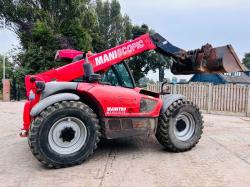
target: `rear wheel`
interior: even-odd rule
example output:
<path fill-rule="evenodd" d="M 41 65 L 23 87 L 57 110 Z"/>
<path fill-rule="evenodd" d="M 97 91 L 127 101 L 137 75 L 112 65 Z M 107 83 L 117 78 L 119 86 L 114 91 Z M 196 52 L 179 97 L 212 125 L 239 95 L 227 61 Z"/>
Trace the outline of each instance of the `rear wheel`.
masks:
<path fill-rule="evenodd" d="M 160 144 L 161 144 L 169 150 L 175 152 L 180 152 L 189 150 L 195 146 L 198 142 L 201 137 L 202 133 L 203 125 L 202 116 L 198 108 L 190 101 L 178 100 L 169 107 L 165 113 L 161 114 L 158 125 L 156 133 L 156 137 Z"/>
<path fill-rule="evenodd" d="M 93 153 L 94 149 L 96 149 L 100 134 L 99 129 L 99 121 L 95 113 L 86 105 L 84 103 L 72 101 L 62 101 L 64 102 L 57 103 L 49 107 L 43 111 L 33 121 L 31 125 L 28 139 L 31 150 L 34 156 L 40 161 L 48 167 L 60 168 L 61 167 L 66 167 L 82 163 L 85 159 Z"/>

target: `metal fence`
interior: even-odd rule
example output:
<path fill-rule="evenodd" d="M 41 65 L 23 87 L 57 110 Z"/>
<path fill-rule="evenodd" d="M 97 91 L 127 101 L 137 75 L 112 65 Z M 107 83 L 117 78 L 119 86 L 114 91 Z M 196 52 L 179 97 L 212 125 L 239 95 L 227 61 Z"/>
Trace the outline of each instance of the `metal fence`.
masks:
<path fill-rule="evenodd" d="M 216 85 L 205 83 L 191 83 L 187 84 L 170 85 L 170 92 L 174 94 L 181 94 L 186 96 L 190 100 L 194 102 L 203 112 L 212 113 L 234 114 L 238 114 L 244 116 L 250 116 L 250 85 L 240 85 L 230 84 Z M 161 83 L 149 85 L 148 84 L 147 89 L 159 93 L 161 88 Z"/>

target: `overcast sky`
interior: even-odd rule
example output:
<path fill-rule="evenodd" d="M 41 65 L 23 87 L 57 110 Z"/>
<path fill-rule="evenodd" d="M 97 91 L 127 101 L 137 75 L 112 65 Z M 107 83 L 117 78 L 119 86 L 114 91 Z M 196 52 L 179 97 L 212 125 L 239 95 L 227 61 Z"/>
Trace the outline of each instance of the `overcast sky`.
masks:
<path fill-rule="evenodd" d="M 133 23 L 141 24 L 146 23 L 157 32 L 166 37 L 169 41 L 178 46 L 187 49 L 193 49 L 199 47 L 207 42 L 215 46 L 228 44 L 232 44 L 240 57 L 243 57 L 245 52 L 250 52 L 250 0 L 170 0 L 120 0 L 123 12 L 129 15 Z"/>
<path fill-rule="evenodd" d="M 129 15 L 134 24 L 147 24 L 154 30 L 159 33 L 175 45 L 184 49 L 195 49 L 206 43 L 210 43 L 214 46 L 221 46 L 227 44 L 232 44 L 240 58 L 242 58 L 246 52 L 250 52 L 250 0 L 120 0 L 121 7 L 123 12 Z M 150 77 L 155 79 L 159 76 L 157 75 L 150 74 Z M 168 78 L 173 76 L 167 72 Z"/>
<path fill-rule="evenodd" d="M 170 0 L 119 0 L 122 8 L 122 12 L 127 14 L 135 24 L 140 24 L 144 23 L 149 25 L 153 29 L 165 37 L 174 44 L 184 49 L 195 49 L 208 42 L 215 46 L 219 46 L 227 44 L 232 44 L 240 58 L 242 58 L 246 52 L 250 52 L 250 0 Z M 3 32 L 1 29 L 0 34 L 0 53 L 9 51 L 14 45 L 18 45 L 18 41 L 13 33 L 9 32 Z M 157 78 L 157 75 L 150 74 L 150 77 Z M 168 76 L 172 76 L 168 72 Z"/>

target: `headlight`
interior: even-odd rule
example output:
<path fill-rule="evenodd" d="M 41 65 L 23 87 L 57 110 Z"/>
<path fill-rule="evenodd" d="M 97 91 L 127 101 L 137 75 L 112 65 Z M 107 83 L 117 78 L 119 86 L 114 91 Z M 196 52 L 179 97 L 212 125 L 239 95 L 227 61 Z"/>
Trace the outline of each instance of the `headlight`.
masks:
<path fill-rule="evenodd" d="M 147 113 L 153 110 L 155 107 L 157 103 L 157 101 L 151 99 L 143 98 L 142 98 L 140 102 L 140 112 L 143 113 Z"/>

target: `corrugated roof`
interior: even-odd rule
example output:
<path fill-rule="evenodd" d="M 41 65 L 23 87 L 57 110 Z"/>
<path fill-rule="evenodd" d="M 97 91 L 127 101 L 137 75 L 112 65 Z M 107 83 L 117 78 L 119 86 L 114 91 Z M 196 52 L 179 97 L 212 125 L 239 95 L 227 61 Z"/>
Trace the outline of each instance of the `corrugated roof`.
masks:
<path fill-rule="evenodd" d="M 226 76 L 223 74 L 218 74 L 228 83 L 233 83 L 246 84 L 250 84 L 250 77 L 246 75 L 246 74 L 242 72 L 240 76 Z"/>

